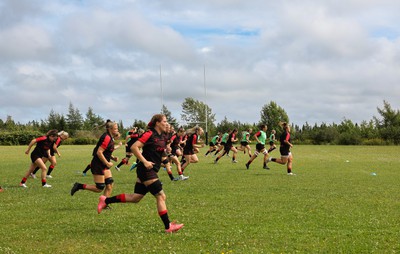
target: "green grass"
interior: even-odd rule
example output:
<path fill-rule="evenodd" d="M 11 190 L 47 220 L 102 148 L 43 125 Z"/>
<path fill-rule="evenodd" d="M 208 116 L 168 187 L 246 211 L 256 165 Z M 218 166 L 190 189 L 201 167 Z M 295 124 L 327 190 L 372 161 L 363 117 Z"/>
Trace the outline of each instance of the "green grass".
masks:
<path fill-rule="evenodd" d="M 229 158 L 223 158 L 214 166 L 212 157 L 204 157 L 204 150 L 199 154 L 200 162 L 189 166 L 186 173 L 191 177 L 188 181 L 171 182 L 163 169 L 159 173 L 166 194 L 170 219 L 186 224 L 184 228 L 176 234 L 166 235 L 156 210 L 155 200 L 150 194 L 138 204 L 112 204 L 113 209 L 98 215 L 96 209 L 99 194 L 86 191 L 77 192 L 72 198 L 69 193 L 72 184 L 76 181 L 93 184 L 92 176 L 83 177 L 78 175 L 90 161 L 93 146 L 64 146 L 59 147 L 62 155 L 53 174 L 54 178 L 47 181 L 54 186 L 49 189 L 40 188 L 40 180 L 27 180 L 28 189 L 17 187 L 30 162 L 29 156 L 24 154 L 26 147 L 0 147 L 0 167 L 1 173 L 0 184 L 6 189 L 0 196 L 1 229 L 0 234 L 0 253 L 396 253 L 400 252 L 400 162 L 399 157 L 400 147 L 296 146 L 293 150 L 295 176 L 287 176 L 285 166 L 270 163 L 271 171 L 263 170 L 261 158 L 257 158 L 247 171 L 244 165 L 248 155 L 239 154 L 237 164 L 232 164 Z M 113 194 L 133 192 L 135 174 L 130 172 L 126 165 L 120 172 L 112 171 L 115 182 Z M 114 152 L 121 158 L 125 153 L 121 149 Z M 277 156 L 279 151 L 274 151 L 271 156 Z"/>

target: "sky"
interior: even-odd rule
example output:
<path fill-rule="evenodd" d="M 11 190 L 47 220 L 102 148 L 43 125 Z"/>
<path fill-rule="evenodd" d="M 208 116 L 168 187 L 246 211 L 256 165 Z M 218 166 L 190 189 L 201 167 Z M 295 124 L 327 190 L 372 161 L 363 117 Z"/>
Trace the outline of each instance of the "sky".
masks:
<path fill-rule="evenodd" d="M 0 119 L 5 120 L 10 115 L 15 122 L 24 122 L 46 120 L 51 110 L 66 116 L 70 102 L 84 117 L 90 106 L 102 118 L 122 122 L 128 127 L 135 119 L 147 121 L 165 105 L 175 119 L 181 121 L 182 103 L 189 97 L 208 104 L 216 118 L 216 124 L 225 118 L 244 123 L 259 123 L 261 109 L 272 101 L 285 110 L 292 124 L 301 125 L 306 124 L 339 123 L 346 119 L 358 123 L 380 117 L 376 108 L 383 108 L 383 101 L 387 101 L 395 110 L 400 107 L 400 0 L 281 0 L 190 0 L 119 0 L 111 1 L 89 0 L 0 0 Z"/>

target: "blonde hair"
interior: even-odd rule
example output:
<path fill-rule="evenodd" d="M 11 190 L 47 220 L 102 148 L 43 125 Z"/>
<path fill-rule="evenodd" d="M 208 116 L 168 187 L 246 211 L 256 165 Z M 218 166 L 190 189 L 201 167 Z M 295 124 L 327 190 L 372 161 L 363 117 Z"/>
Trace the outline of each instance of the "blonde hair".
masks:
<path fill-rule="evenodd" d="M 186 132 L 187 135 L 189 135 L 199 132 L 197 131 L 203 132 L 203 130 L 200 126 L 196 126 L 190 129 L 187 129 Z"/>
<path fill-rule="evenodd" d="M 64 131 L 60 131 L 59 133 L 58 131 L 58 136 L 64 136 L 66 139 L 70 137 L 69 136 L 68 132 Z"/>

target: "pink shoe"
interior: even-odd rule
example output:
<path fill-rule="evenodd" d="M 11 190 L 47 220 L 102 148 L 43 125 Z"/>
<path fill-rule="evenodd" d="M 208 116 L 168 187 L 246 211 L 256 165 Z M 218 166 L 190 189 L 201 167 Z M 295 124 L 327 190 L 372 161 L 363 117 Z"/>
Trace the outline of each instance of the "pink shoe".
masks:
<path fill-rule="evenodd" d="M 181 229 L 184 225 L 185 224 L 177 224 L 173 222 L 171 222 L 170 225 L 169 229 L 166 229 L 165 232 L 168 233 L 172 233 L 176 232 Z"/>
<path fill-rule="evenodd" d="M 106 196 L 102 195 L 99 198 L 99 202 L 97 208 L 98 214 L 100 214 L 103 209 L 106 208 L 107 204 L 105 202 Z"/>

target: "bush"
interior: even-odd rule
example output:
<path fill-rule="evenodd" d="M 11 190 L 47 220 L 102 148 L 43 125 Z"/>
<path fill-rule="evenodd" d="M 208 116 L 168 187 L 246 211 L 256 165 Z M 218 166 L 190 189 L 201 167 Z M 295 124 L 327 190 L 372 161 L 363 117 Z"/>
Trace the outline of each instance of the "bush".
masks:
<path fill-rule="evenodd" d="M 389 145 L 389 143 L 388 142 L 383 140 L 384 139 L 376 138 L 372 138 L 374 139 L 369 139 L 363 140 L 362 145 L 378 146 Z"/>
<path fill-rule="evenodd" d="M 12 146 L 13 145 L 28 145 L 32 139 L 45 135 L 45 134 L 42 133 L 37 131 L 16 131 L 14 132 L 0 132 L 0 145 Z"/>
<path fill-rule="evenodd" d="M 94 138 L 84 137 L 80 137 L 82 138 L 76 138 L 72 139 L 72 138 L 65 141 L 71 140 L 69 142 L 69 143 L 75 145 L 85 145 L 96 144 L 98 140 Z"/>

